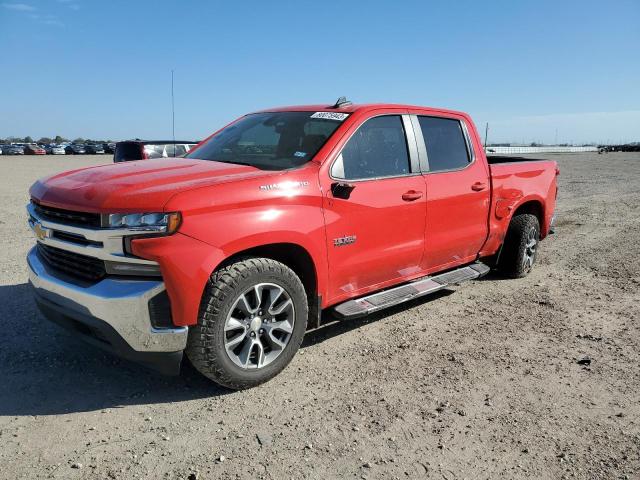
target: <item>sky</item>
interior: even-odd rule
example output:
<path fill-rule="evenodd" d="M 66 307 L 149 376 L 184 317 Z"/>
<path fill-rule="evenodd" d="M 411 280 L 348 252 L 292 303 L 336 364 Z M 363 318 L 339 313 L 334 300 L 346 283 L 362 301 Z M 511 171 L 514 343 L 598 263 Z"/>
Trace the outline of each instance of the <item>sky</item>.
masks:
<path fill-rule="evenodd" d="M 244 113 L 276 106 L 333 102 L 342 94 L 356 103 L 404 103 L 468 111 L 483 134 L 488 121 L 490 142 L 599 143 L 640 142 L 640 0 L 429 1 L 369 0 L 280 1 L 46 0 L 0 0 L 0 136 L 56 136 L 110 139 L 143 138 L 171 138 L 171 70 L 174 70 L 176 139 L 200 139 Z"/>

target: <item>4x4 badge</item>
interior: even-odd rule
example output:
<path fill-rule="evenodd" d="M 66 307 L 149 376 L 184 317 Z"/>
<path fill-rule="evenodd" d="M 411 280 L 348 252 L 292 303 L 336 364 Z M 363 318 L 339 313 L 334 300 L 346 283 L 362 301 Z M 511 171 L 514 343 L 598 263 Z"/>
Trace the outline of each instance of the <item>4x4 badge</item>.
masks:
<path fill-rule="evenodd" d="M 333 240 L 334 247 L 344 246 L 352 244 L 356 242 L 357 238 L 354 234 L 350 236 L 340 237 Z"/>

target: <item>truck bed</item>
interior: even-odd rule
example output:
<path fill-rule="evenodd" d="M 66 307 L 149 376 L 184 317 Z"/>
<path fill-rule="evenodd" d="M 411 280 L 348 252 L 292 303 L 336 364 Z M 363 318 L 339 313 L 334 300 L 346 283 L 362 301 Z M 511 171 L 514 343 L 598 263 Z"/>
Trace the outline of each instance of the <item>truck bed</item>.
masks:
<path fill-rule="evenodd" d="M 551 216 L 555 209 L 556 185 L 555 178 L 557 171 L 557 165 L 555 161 L 551 160 L 504 156 L 492 156 L 487 158 L 489 165 L 492 189 L 492 199 L 490 221 L 490 232 L 506 232 L 513 210 L 524 198 L 528 201 L 534 201 L 538 203 L 541 217 L 540 228 L 541 239 L 545 237 L 548 233 Z M 500 242 L 495 238 L 490 238 L 486 245 L 492 246 L 493 242 Z"/>
<path fill-rule="evenodd" d="M 525 157 L 520 157 L 501 155 L 487 155 L 487 160 L 490 165 L 493 164 L 523 162 L 544 161 L 544 159 L 531 158 Z"/>

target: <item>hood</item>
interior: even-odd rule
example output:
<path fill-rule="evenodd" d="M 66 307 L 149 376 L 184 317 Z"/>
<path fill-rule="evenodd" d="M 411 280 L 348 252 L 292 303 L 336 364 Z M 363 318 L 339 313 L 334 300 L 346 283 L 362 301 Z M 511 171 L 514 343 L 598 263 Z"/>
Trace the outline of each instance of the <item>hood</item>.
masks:
<path fill-rule="evenodd" d="M 49 206 L 78 211 L 95 212 L 113 212 L 162 211 L 165 204 L 173 195 L 196 188 L 249 178 L 274 174 L 253 167 L 212 161 L 178 158 L 159 159 L 125 162 L 71 171 L 44 178 L 33 184 L 30 190 L 31 197 L 37 201 Z"/>

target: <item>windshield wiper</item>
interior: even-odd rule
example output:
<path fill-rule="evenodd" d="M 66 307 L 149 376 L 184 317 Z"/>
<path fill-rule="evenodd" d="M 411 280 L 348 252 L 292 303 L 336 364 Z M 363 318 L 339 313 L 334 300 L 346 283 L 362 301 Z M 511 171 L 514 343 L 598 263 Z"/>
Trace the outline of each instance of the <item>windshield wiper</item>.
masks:
<path fill-rule="evenodd" d="M 230 163 L 239 165 L 250 166 L 255 167 L 255 165 L 251 163 L 238 161 L 219 161 L 222 163 Z M 216 161 L 218 161 L 217 159 Z"/>
<path fill-rule="evenodd" d="M 209 161 L 215 161 L 221 163 L 227 163 L 240 165 L 249 166 L 255 167 L 256 166 L 250 163 L 232 160 L 223 160 L 206 158 L 190 157 L 185 157 L 187 158 L 191 158 Z"/>

